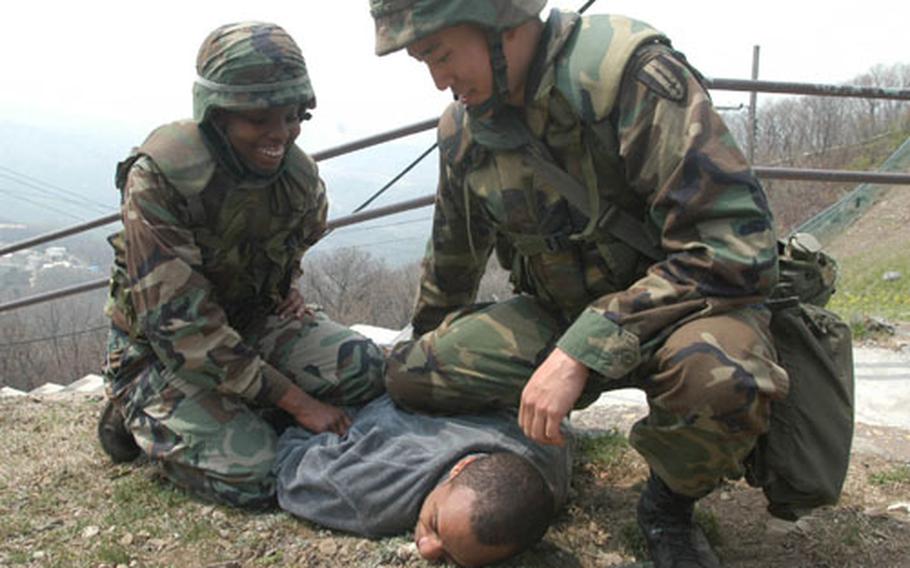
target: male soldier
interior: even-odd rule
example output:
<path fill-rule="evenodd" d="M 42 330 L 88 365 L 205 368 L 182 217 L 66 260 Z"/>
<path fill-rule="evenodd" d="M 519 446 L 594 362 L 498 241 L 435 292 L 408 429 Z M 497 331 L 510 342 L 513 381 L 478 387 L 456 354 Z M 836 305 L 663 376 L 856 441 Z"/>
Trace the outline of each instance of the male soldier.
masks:
<path fill-rule="evenodd" d="M 546 445 L 563 442 L 557 426 L 570 410 L 590 404 L 603 390 L 634 385 L 647 393 L 651 413 L 635 425 L 629 439 L 652 469 L 636 511 L 656 567 L 716 566 L 720 563 L 693 519 L 694 502 L 712 491 L 725 478 L 743 474 L 742 462 L 768 424 L 770 402 L 787 394 L 787 374 L 776 364 L 763 300 L 777 280 L 775 236 L 765 194 L 714 108 L 697 73 L 663 35 L 646 24 L 622 17 L 553 11 L 545 23 L 538 18 L 545 0 L 371 0 L 379 56 L 404 48 L 410 56 L 427 65 L 435 85 L 458 97 L 439 119 L 440 173 L 432 238 L 428 245 L 413 321 L 415 340 L 397 346 L 390 359 L 386 386 L 393 398 L 405 407 L 434 411 L 473 412 L 500 406 L 519 406 L 519 423 L 528 437 Z M 494 248 L 519 296 L 492 305 L 471 305 L 488 258 Z"/>
<path fill-rule="evenodd" d="M 485 565 L 521 552 L 541 539 L 553 515 L 565 503 L 572 462 L 572 444 L 542 446 L 527 439 L 517 425 L 514 409 L 485 414 L 444 417 L 410 413 L 397 407 L 385 394 L 352 413 L 352 424 L 346 436 L 340 437 L 330 432 L 315 434 L 299 428 L 289 428 L 279 439 L 275 468 L 277 475 L 277 495 L 280 506 L 293 514 L 328 527 L 370 537 L 397 535 L 413 527 L 418 552 L 428 560 L 446 559 L 463 566 Z"/>
<path fill-rule="evenodd" d="M 275 478 L 271 471 L 278 436 L 263 416 L 279 409 L 310 430 L 344 433 L 351 421 L 337 405 L 364 403 L 382 392 L 383 356 L 374 343 L 307 307 L 296 286 L 302 256 L 325 232 L 327 201 L 315 163 L 293 144 L 315 99 L 299 47 L 285 30 L 271 23 L 244 22 L 219 27 L 206 38 L 199 51 L 194 96 L 194 120 L 171 123 L 156 129 L 136 152 L 118 166 L 117 186 L 121 191 L 124 230 L 111 239 L 115 254 L 108 311 L 112 321 L 105 372 L 108 393 L 113 402 L 104 412 L 98 431 L 104 448 L 116 462 L 134 458 L 140 449 L 161 466 L 169 479 L 203 497 L 237 505 L 260 505 L 273 502 Z"/>

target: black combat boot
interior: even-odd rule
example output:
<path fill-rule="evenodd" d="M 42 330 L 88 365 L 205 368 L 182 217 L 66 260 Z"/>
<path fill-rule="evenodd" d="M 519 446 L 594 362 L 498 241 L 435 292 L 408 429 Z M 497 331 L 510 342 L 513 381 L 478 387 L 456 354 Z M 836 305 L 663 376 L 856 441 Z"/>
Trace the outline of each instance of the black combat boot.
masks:
<path fill-rule="evenodd" d="M 133 436 L 126 427 L 122 413 L 112 401 L 108 400 L 99 420 L 97 431 L 101 447 L 110 457 L 114 463 L 124 463 L 133 461 L 138 457 L 141 451 Z"/>
<path fill-rule="evenodd" d="M 637 512 L 638 523 L 644 534 L 653 563 L 655 568 L 719 568 L 721 564 L 713 551 L 702 530 L 694 521 L 694 506 L 696 499 L 674 493 L 657 475 L 652 472 L 638 503 Z"/>

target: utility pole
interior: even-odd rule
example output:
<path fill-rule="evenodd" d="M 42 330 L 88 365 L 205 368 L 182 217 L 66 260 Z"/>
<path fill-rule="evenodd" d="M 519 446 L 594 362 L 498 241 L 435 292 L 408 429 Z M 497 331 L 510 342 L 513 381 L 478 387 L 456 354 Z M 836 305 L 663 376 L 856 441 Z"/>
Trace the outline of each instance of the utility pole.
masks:
<path fill-rule="evenodd" d="M 749 163 L 753 165 L 754 161 L 755 147 L 757 128 L 756 117 L 757 91 L 754 90 L 750 92 L 750 97 L 748 121 L 748 146 L 747 150 Z M 759 73 L 759 61 L 760 45 L 753 45 L 752 73 L 751 78 L 754 81 L 758 79 Z"/>

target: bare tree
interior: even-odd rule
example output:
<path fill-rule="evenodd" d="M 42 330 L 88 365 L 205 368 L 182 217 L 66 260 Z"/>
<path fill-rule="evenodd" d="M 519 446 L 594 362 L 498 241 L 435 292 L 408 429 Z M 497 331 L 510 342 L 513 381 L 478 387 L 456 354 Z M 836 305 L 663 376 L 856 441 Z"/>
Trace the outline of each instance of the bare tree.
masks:
<path fill-rule="evenodd" d="M 364 323 L 393 328 L 403 327 L 407 320 L 416 290 L 417 272 L 416 264 L 398 268 L 390 268 L 382 261 L 375 259 L 368 253 L 355 248 L 340 248 L 329 253 L 317 254 L 307 258 L 304 264 L 304 274 L 301 285 L 304 296 L 308 302 L 320 304 L 333 319 L 345 324 Z"/>
<path fill-rule="evenodd" d="M 878 99 L 844 98 L 807 96 L 778 98 L 761 106 L 757 114 L 756 164 L 839 169 L 873 169 L 910 135 L 910 103 Z M 763 184 L 769 196 L 779 229 L 786 232 L 840 198 L 854 186 L 847 184 L 790 182 L 778 180 L 765 180 Z M 900 64 L 887 67 L 878 65 L 849 83 L 873 87 L 907 88 L 910 83 L 910 64 Z M 744 113 L 726 115 L 725 119 L 738 142 L 745 148 L 748 132 Z"/>

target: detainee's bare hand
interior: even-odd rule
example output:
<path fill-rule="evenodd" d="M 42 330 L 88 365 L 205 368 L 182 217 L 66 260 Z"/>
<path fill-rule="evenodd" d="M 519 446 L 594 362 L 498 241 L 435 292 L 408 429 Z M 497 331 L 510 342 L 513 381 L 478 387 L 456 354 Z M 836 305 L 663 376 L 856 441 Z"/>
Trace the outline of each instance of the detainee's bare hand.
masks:
<path fill-rule="evenodd" d="M 585 387 L 590 372 L 588 368 L 557 347 L 537 369 L 523 389 L 520 404 L 518 422 L 527 437 L 536 442 L 548 445 L 563 445 L 565 441 L 560 429 L 561 422 L 569 413 Z"/>
<path fill-rule="evenodd" d="M 297 288 L 292 287 L 287 296 L 276 308 L 276 312 L 280 319 L 285 319 L 291 317 L 299 319 L 313 315 L 313 311 L 306 306 L 304 299 L 302 295 Z"/>

